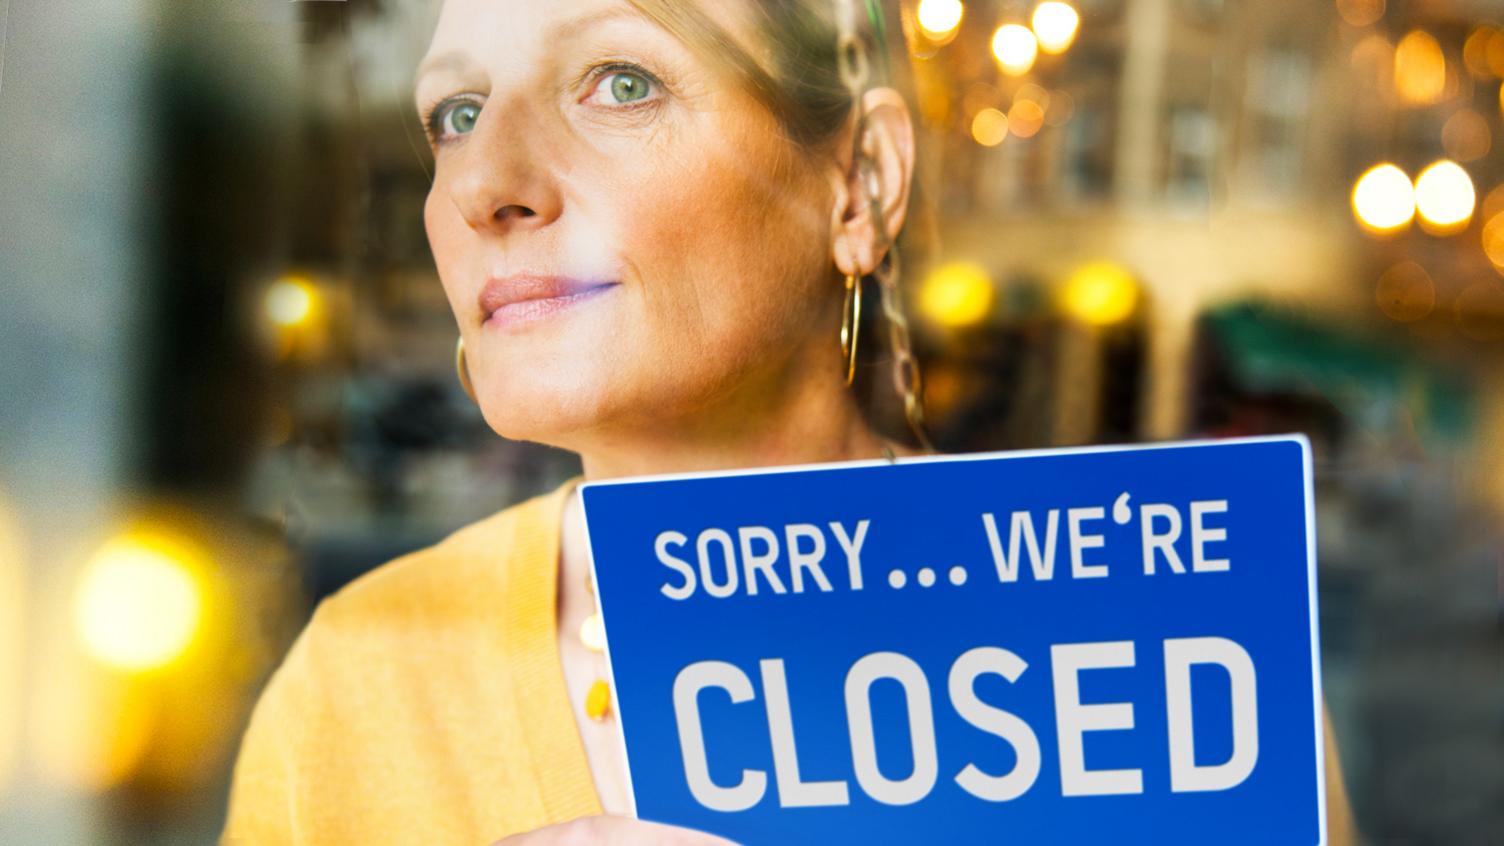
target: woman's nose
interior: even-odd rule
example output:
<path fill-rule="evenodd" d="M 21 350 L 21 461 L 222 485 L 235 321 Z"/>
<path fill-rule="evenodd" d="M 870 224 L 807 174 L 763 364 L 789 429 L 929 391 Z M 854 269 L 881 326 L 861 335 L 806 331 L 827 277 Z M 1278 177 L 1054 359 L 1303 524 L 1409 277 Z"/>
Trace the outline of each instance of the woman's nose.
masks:
<path fill-rule="evenodd" d="M 554 180 L 554 166 L 534 148 L 540 132 L 529 132 L 524 128 L 531 124 L 522 108 L 510 110 L 503 119 L 493 107 L 492 114 L 482 113 L 474 129 L 452 161 L 444 163 L 454 168 L 449 180 L 449 190 L 455 204 L 470 227 L 478 231 L 507 231 L 545 226 L 557 218 L 561 210 L 561 198 Z"/>

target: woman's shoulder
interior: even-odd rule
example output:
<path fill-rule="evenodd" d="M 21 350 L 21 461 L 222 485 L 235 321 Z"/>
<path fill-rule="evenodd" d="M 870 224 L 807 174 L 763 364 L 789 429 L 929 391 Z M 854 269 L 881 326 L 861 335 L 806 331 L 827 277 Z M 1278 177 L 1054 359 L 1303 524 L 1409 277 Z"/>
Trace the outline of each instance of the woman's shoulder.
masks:
<path fill-rule="evenodd" d="M 556 487 L 456 529 L 438 542 L 392 559 L 357 578 L 320 602 L 268 679 L 263 694 L 263 700 L 336 700 L 317 691 L 367 689 L 373 680 L 403 678 L 409 670 L 448 666 L 450 657 L 471 655 L 486 648 L 503 648 L 552 590 L 564 497 L 573 489 L 577 476 Z"/>

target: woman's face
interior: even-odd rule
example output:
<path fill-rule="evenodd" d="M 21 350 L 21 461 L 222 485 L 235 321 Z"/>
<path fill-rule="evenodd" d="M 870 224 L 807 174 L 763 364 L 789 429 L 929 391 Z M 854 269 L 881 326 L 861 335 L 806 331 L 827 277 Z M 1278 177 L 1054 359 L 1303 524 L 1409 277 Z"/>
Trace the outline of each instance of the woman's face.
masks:
<path fill-rule="evenodd" d="M 841 372 L 836 334 L 841 292 L 831 261 L 832 191 L 829 168 L 782 135 L 775 117 L 738 82 L 622 0 L 445 0 L 430 50 L 419 71 L 415 97 L 434 144 L 437 172 L 424 209 L 427 232 L 442 282 L 460 328 L 472 381 L 489 425 L 504 436 L 579 448 L 575 434 L 654 425 L 744 403 L 749 392 L 774 391 L 817 348 L 832 374 Z M 754 56 L 760 55 L 751 23 L 739 4 L 705 3 L 705 11 Z"/>

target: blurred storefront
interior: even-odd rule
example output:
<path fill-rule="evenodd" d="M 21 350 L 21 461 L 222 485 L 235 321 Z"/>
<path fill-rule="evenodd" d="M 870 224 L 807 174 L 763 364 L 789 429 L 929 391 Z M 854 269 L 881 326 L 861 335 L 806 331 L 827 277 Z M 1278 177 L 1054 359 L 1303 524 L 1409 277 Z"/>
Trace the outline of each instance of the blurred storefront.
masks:
<path fill-rule="evenodd" d="M 920 338 L 930 427 L 942 450 L 961 451 L 1302 431 L 1316 444 L 1325 684 L 1360 825 L 1373 843 L 1504 843 L 1504 220 L 1504 14 L 1504 3 L 1481 0 L 1073 0 L 1072 4 L 926 0 L 903 8 L 916 48 L 916 103 L 926 143 L 920 192 L 928 204 L 903 275 Z M 454 324 L 423 239 L 422 208 L 432 165 L 411 105 L 409 71 L 424 47 L 424 4 L 394 0 L 53 3 L 0 0 L 0 273 L 7 304 L 0 324 L 0 840 L 9 843 L 199 843 L 217 834 L 233 748 L 257 690 L 317 601 L 364 571 L 576 473 L 572 455 L 495 437 L 453 377 Z"/>

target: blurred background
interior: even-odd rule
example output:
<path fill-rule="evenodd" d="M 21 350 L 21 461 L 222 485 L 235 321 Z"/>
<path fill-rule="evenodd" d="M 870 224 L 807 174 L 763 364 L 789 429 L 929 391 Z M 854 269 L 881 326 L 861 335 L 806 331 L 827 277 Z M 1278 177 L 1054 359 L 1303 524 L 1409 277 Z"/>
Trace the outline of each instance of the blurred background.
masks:
<path fill-rule="evenodd" d="M 932 432 L 942 450 L 967 451 L 1301 431 L 1315 443 L 1324 680 L 1357 819 L 1370 843 L 1504 844 L 1504 0 L 905 0 L 932 211 L 925 252 L 904 265 Z M 453 370 L 454 324 L 429 257 L 420 215 L 431 162 L 411 104 L 409 71 L 428 39 L 416 0 L 0 0 L 0 841 L 9 844 L 209 844 L 218 834 L 235 746 L 257 691 L 317 602 L 360 573 L 577 473 L 573 455 L 496 438 L 460 389 Z M 901 432 L 901 415 L 878 403 L 886 427 Z M 883 383 L 883 361 L 858 378 Z"/>

